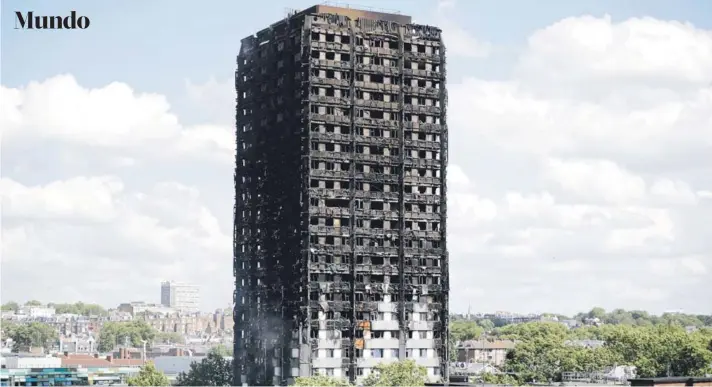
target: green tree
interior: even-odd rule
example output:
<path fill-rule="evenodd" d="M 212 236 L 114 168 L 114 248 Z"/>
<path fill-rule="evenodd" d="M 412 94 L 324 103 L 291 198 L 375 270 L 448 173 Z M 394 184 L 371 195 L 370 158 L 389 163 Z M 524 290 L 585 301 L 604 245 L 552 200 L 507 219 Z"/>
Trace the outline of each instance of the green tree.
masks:
<path fill-rule="evenodd" d="M 688 376 L 704 375 L 711 371 L 712 353 L 705 345 L 704 339 L 705 334 L 688 334 L 684 327 L 674 324 L 645 327 L 618 326 L 604 331 L 602 339 L 606 341 L 606 346 L 621 356 L 623 362 L 637 366 L 637 374 L 641 377 Z"/>
<path fill-rule="evenodd" d="M 547 337 L 543 336 L 539 336 L 520 342 L 513 350 L 508 353 L 504 368 L 508 372 L 516 373 L 521 382 L 542 382 L 555 381 L 559 379 L 562 372 L 567 366 L 573 348 L 566 346 L 563 341 L 554 336 Z"/>
<path fill-rule="evenodd" d="M 380 364 L 375 367 L 373 372 L 366 377 L 363 382 L 363 386 L 424 386 L 427 379 L 427 371 L 425 367 L 417 365 L 415 361 L 411 360 L 406 360 L 388 364 Z"/>
<path fill-rule="evenodd" d="M 495 334 L 502 339 L 520 340 L 547 339 L 552 339 L 562 341 L 570 334 L 568 328 L 562 324 L 557 322 L 530 322 L 528 323 L 507 325 L 503 327 L 495 329 Z"/>
<path fill-rule="evenodd" d="M 4 312 L 17 312 L 19 309 L 19 305 L 17 302 L 11 301 L 2 305 L 1 310 Z"/>
<path fill-rule="evenodd" d="M 295 379 L 294 386 L 313 387 L 319 387 L 323 386 L 334 387 L 346 387 L 351 385 L 347 380 L 340 378 L 331 377 L 322 375 L 314 375 L 316 376 L 302 377 L 298 377 Z"/>
<path fill-rule="evenodd" d="M 177 386 L 229 386 L 233 385 L 233 375 L 232 362 L 226 359 L 222 356 L 214 352 L 210 352 L 207 357 L 200 362 L 195 362 L 190 365 L 190 370 L 186 373 L 179 373 L 176 383 Z"/>
<path fill-rule="evenodd" d="M 458 344 L 453 335 L 451 334 L 448 341 L 448 348 L 450 359 L 450 361 L 457 361 L 458 357 Z"/>
<path fill-rule="evenodd" d="M 176 343 L 181 344 L 185 342 L 184 336 L 178 333 L 172 332 L 157 332 L 154 338 L 154 340 L 160 343 Z"/>
<path fill-rule="evenodd" d="M 108 322 L 103 325 L 100 331 L 98 342 L 98 349 L 102 352 L 107 352 L 113 350 L 115 346 L 123 344 L 127 341 L 132 345 L 137 347 L 142 345 L 142 340 L 150 341 L 154 339 L 157 332 L 149 325 L 145 321 L 137 320 L 129 322 Z"/>
<path fill-rule="evenodd" d="M 594 307 L 587 313 L 587 317 L 590 318 L 597 318 L 603 320 L 606 316 L 606 310 L 600 307 Z"/>
<path fill-rule="evenodd" d="M 513 385 L 515 386 L 520 384 L 516 378 L 511 375 L 507 374 L 502 374 L 484 373 L 479 376 L 480 381 L 487 384 L 504 385 Z"/>
<path fill-rule="evenodd" d="M 517 339 L 518 343 L 514 350 L 509 352 L 503 369 L 516 374 L 521 383 L 553 381 L 560 381 L 562 373 L 567 371 L 580 372 L 600 371 L 614 365 L 636 365 L 638 376 L 645 377 L 678 376 L 692 376 L 703 375 L 711 371 L 712 353 L 710 346 L 712 339 L 712 330 L 702 329 L 689 334 L 680 324 L 648 326 L 634 324 L 606 325 L 598 327 L 586 327 L 568 331 L 557 328 L 555 324 L 541 322 L 512 325 L 497 330 L 503 336 Z M 566 340 L 582 338 L 604 340 L 605 346 L 598 348 L 586 348 L 572 345 Z M 631 314 L 632 319 L 641 318 Z"/>
<path fill-rule="evenodd" d="M 450 334 L 454 339 L 456 341 L 472 340 L 480 337 L 484 331 L 482 327 L 477 324 L 477 322 L 473 321 L 459 320 L 461 321 L 455 321 L 450 324 Z"/>
<path fill-rule="evenodd" d="M 47 349 L 54 345 L 58 338 L 58 332 L 52 327 L 46 324 L 38 322 L 34 322 L 27 324 L 19 324 L 12 328 L 8 336 L 13 340 L 12 352 L 18 352 L 24 348 L 33 346 L 37 347 L 41 346 Z"/>
<path fill-rule="evenodd" d="M 30 300 L 25 303 L 25 306 L 32 307 L 40 307 L 44 305 L 40 302 L 41 301 L 36 300 Z"/>
<path fill-rule="evenodd" d="M 18 324 L 13 323 L 9 321 L 2 321 L 2 324 L 0 324 L 0 340 L 6 340 L 7 338 L 11 338 L 14 334 L 14 333 L 18 326 Z"/>
<path fill-rule="evenodd" d="M 128 386 L 169 386 L 170 382 L 167 376 L 157 369 L 156 368 L 152 361 L 147 363 L 141 367 L 139 372 L 136 376 L 128 378 Z"/>
<path fill-rule="evenodd" d="M 47 304 L 55 308 L 56 313 L 61 314 L 74 314 L 86 316 L 104 316 L 108 313 L 103 307 L 97 304 L 86 304 L 82 302 L 77 302 L 73 304 L 67 303 L 61 303 Z"/>
<path fill-rule="evenodd" d="M 488 331 L 486 332 L 493 330 L 495 327 L 495 325 L 491 320 L 487 319 L 482 319 L 477 322 L 478 325 L 484 329 L 484 331 Z"/>
<path fill-rule="evenodd" d="M 229 348 L 222 344 L 218 344 L 218 345 L 210 349 L 210 352 L 224 357 L 231 356 L 232 356 L 233 352 L 234 351 L 230 348 Z"/>

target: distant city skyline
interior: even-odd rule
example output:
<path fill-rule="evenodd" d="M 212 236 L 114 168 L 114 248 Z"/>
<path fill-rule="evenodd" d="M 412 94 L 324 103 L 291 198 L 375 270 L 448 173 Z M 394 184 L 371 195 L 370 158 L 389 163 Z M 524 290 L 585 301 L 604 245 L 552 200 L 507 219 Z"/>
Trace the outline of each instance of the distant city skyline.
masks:
<path fill-rule="evenodd" d="M 712 146 L 709 135 L 712 77 L 712 3 L 702 0 L 561 1 L 389 0 L 386 7 L 411 15 L 417 23 L 442 26 L 448 58 L 450 162 L 448 173 L 448 241 L 451 281 L 450 311 L 508 310 L 570 314 L 596 306 L 646 310 L 659 314 L 670 309 L 709 314 L 711 308 L 712 242 L 707 221 L 712 217 Z M 210 0 L 198 3 L 183 0 L 127 1 L 116 4 L 82 0 L 62 2 L 4 0 L 1 4 L 2 75 L 0 127 L 2 131 L 2 244 L 0 300 L 86 301 L 111 306 L 134 299 L 157 300 L 157 284 L 165 278 L 183 279 L 200 287 L 204 311 L 232 304 L 234 116 L 235 55 L 241 39 L 284 16 L 286 9 L 303 9 L 318 3 L 304 0 L 251 3 Z M 62 16 L 73 9 L 92 20 L 89 29 L 73 31 L 32 31 L 13 28 L 15 10 Z M 359 5 L 383 8 L 383 0 L 360 0 Z"/>

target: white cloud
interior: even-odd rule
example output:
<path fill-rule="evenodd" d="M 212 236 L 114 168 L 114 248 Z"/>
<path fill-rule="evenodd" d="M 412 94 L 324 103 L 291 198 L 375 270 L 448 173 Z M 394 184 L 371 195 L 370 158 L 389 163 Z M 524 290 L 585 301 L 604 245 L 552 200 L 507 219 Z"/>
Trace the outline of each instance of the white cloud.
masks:
<path fill-rule="evenodd" d="M 163 95 L 134 92 L 128 85 L 116 82 L 96 89 L 83 88 L 72 76 L 62 75 L 19 88 L 2 87 L 0 105 L 3 140 L 3 177 L 0 181 L 3 242 L 2 298 L 36 298 L 50 301 L 93 300 L 112 306 L 129 298 L 156 301 L 158 282 L 163 279 L 194 281 L 204 286 L 204 307 L 226 306 L 231 302 L 231 210 L 223 211 L 223 205 L 212 197 L 228 191 L 227 206 L 231 209 L 232 165 L 234 158 L 234 138 L 230 126 L 210 123 L 190 126 L 182 125 Z M 52 286 L 36 286 L 37 283 L 56 284 Z"/>
<path fill-rule="evenodd" d="M 468 32 L 467 30 L 453 23 L 443 23 L 443 37 L 447 50 L 448 55 L 455 57 L 472 58 L 486 58 L 491 54 L 492 48 L 491 43 L 479 40 Z"/>
<path fill-rule="evenodd" d="M 443 30 L 443 38 L 447 51 L 448 58 L 459 58 L 457 57 L 472 59 L 489 57 L 492 51 L 492 43 L 481 40 L 471 34 L 468 30 L 454 22 L 453 16 L 457 9 L 457 0 L 439 0 L 437 3 L 437 25 Z"/>
<path fill-rule="evenodd" d="M 26 187 L 21 184 L 10 179 L 0 179 L 0 191 L 2 191 L 2 214 L 4 219 L 11 219 L 17 217 L 41 220 L 50 219 L 60 221 L 85 220 L 97 222 L 110 222 L 116 217 L 117 208 L 113 198 L 123 190 L 123 183 L 115 177 L 108 176 L 94 178 L 76 177 L 66 181 L 55 181 L 44 186 L 34 187 Z"/>
<path fill-rule="evenodd" d="M 523 71 L 551 80 L 570 80 L 633 83 L 641 82 L 646 85 L 656 85 L 671 82 L 680 82 L 698 85 L 708 84 L 712 79 L 712 32 L 699 29 L 690 24 L 671 21 L 663 21 L 650 18 L 632 18 L 619 23 L 613 22 L 611 16 L 599 18 L 590 16 L 566 18 L 533 34 L 528 40 L 528 49 L 521 58 L 520 65 Z"/>
<path fill-rule="evenodd" d="M 205 289 L 206 295 L 217 299 L 206 303 L 212 307 L 229 302 L 231 270 L 223 270 L 231 264 L 231 235 L 221 230 L 214 215 L 202 204 L 198 189 L 177 183 L 157 183 L 147 192 L 127 191 L 120 178 L 113 176 L 99 177 L 78 177 L 41 186 L 27 186 L 8 179 L 1 180 L 3 212 L 3 289 L 13 297 L 24 295 L 50 301 L 71 299 L 74 290 L 82 291 L 102 284 L 131 290 L 131 294 L 107 292 L 97 299 L 112 306 L 124 301 L 123 297 L 145 297 L 150 301 L 157 297 L 158 280 L 171 278 L 197 281 L 205 284 L 218 278 L 222 282 Z M 56 279 L 50 284 L 72 278 L 70 287 L 58 286 L 38 287 L 36 279 L 54 275 Z M 33 273 L 31 279 L 17 274 Z"/>
<path fill-rule="evenodd" d="M 189 155 L 216 158 L 230 163 L 235 148 L 230 126 L 203 125 L 183 128 L 175 114 L 170 111 L 170 106 L 164 96 L 146 93 L 138 94 L 127 84 L 116 82 L 97 89 L 87 89 L 78 84 L 75 78 L 69 75 L 60 75 L 41 82 L 33 82 L 21 89 L 0 88 L 3 115 L 0 119 L 4 138 L 8 141 L 25 139 L 29 141 L 44 140 L 54 140 L 109 149 L 124 149 L 141 150 L 155 155 L 184 157 Z"/>
<path fill-rule="evenodd" d="M 581 160 L 565 161 L 558 159 L 550 159 L 545 174 L 563 189 L 585 198 L 600 199 L 613 204 L 622 204 L 641 201 L 645 196 L 646 192 L 646 183 L 642 178 L 622 169 L 613 162 L 608 160 Z"/>
<path fill-rule="evenodd" d="M 460 166 L 455 176 L 467 175 L 469 184 L 457 195 L 477 197 L 477 202 L 492 202 L 496 217 L 470 217 L 468 233 L 459 233 L 462 214 L 471 207 L 471 202 L 449 201 L 450 218 L 458 219 L 450 234 L 452 290 L 474 283 L 486 290 L 481 297 L 452 294 L 452 308 L 462 311 L 468 303 L 482 310 L 509 309 L 550 310 L 557 305 L 563 310 L 583 309 L 596 305 L 649 309 L 659 312 L 668 309 L 698 310 L 712 295 L 712 291 L 693 292 L 690 283 L 701 284 L 710 280 L 708 268 L 712 263 L 712 235 L 704 220 L 712 215 L 709 191 L 712 163 L 712 33 L 686 24 L 642 18 L 613 23 L 609 17 L 597 18 L 587 16 L 566 19 L 532 33 L 510 79 L 492 80 L 467 77 L 458 84 L 450 84 L 450 160 Z M 663 279 L 672 273 L 687 276 L 685 285 Z M 645 266 L 650 268 L 644 276 L 634 274 Z M 514 289 L 529 294 L 524 299 Z"/>
<path fill-rule="evenodd" d="M 712 245 L 709 221 L 712 217 L 712 33 L 686 24 L 644 18 L 621 21 L 588 17 L 568 18 L 531 34 L 510 76 L 497 80 L 468 77 L 450 80 L 449 103 L 450 152 L 448 245 L 451 259 L 451 309 L 541 311 L 573 312 L 597 305 L 661 311 L 671 309 L 700 310 L 712 296 L 709 286 Z M 2 206 L 3 204 L 2 298 L 113 302 L 139 298 L 157 300 L 157 281 L 169 278 L 194 281 L 203 287 L 207 306 L 214 307 L 228 303 L 232 293 L 231 249 L 233 136 L 231 131 L 234 99 L 231 82 L 186 83 L 188 96 L 203 116 L 198 125 L 182 124 L 164 96 L 137 92 L 121 82 L 89 90 L 69 76 L 60 76 L 18 88 L 3 87 L 0 102 L 3 148 Z M 468 64 L 469 49 L 479 44 L 466 35 L 458 41 L 457 25 L 443 24 L 452 63 Z M 439 8 L 443 18 L 458 8 L 451 0 Z M 670 280 L 672 274 L 685 277 L 685 281 Z"/>
<path fill-rule="evenodd" d="M 236 93 L 234 89 L 234 82 L 228 80 L 224 81 L 219 81 L 215 78 L 211 77 L 204 83 L 194 83 L 190 80 L 186 80 L 185 83 L 189 99 L 193 104 L 199 107 L 198 111 L 202 113 L 204 119 L 232 127 L 235 120 L 235 109 Z"/>

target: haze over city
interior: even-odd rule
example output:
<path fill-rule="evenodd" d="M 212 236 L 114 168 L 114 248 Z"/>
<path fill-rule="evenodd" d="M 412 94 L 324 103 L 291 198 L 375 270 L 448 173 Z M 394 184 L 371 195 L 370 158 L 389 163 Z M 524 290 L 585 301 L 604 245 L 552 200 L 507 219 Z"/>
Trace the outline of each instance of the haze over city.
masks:
<path fill-rule="evenodd" d="M 676 3 L 657 1 L 501 2 L 423 1 L 362 1 L 358 4 L 398 10 L 420 23 L 440 26 L 448 49 L 450 159 L 448 221 L 452 312 L 554 312 L 572 314 L 594 307 L 708 313 L 712 307 L 712 233 L 708 224 L 712 211 L 712 5 L 701 0 Z M 280 18 L 287 8 L 302 9 L 314 4 L 307 1 L 256 3 L 166 1 L 106 3 L 75 1 L 71 7 L 92 18 L 91 28 L 79 31 L 29 31 L 12 29 L 15 9 L 31 9 L 44 14 L 67 13 L 66 2 L 8 1 L 2 2 L 2 86 L 0 99 L 3 142 L 1 191 L 3 247 L 0 293 L 3 301 L 94 302 L 109 307 L 133 300 L 159 302 L 159 284 L 165 280 L 186 281 L 200 286 L 203 311 L 231 306 L 234 283 L 232 264 L 232 226 L 234 150 L 235 60 L 242 39 Z"/>

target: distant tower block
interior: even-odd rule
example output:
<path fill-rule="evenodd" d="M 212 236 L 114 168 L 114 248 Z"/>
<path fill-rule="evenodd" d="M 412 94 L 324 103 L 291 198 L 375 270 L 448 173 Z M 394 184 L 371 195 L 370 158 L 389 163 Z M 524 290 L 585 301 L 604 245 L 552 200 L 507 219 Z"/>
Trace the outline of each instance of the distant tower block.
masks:
<path fill-rule="evenodd" d="M 171 281 L 161 282 L 161 301 L 162 305 L 173 308 L 180 311 L 192 313 L 200 311 L 200 294 L 199 287 L 195 285 Z"/>

